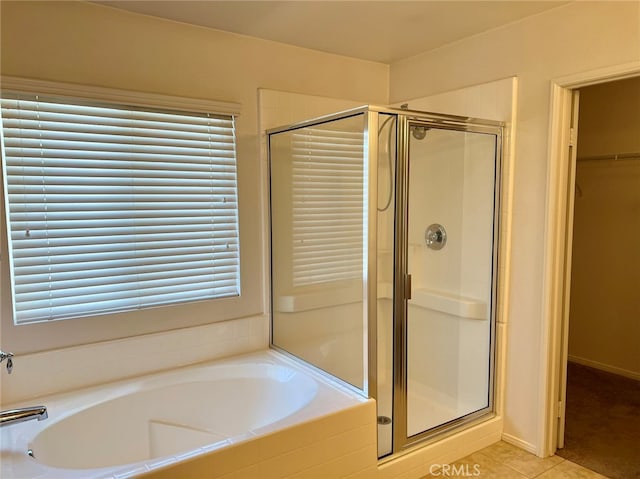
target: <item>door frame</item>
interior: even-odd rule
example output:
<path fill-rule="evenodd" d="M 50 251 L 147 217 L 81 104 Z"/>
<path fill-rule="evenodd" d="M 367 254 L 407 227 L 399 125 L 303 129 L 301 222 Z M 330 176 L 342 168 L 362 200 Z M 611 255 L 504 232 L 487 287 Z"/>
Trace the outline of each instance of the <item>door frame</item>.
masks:
<path fill-rule="evenodd" d="M 558 433 L 564 433 L 564 411 L 566 380 L 567 337 L 568 325 L 570 269 L 573 217 L 573 192 L 575 188 L 575 150 L 572 146 L 576 136 L 571 134 L 574 91 L 583 87 L 640 76 L 640 61 L 628 63 L 551 80 L 549 143 L 547 181 L 547 196 L 545 232 L 542 339 L 540 390 L 539 404 L 543 405 L 543 413 L 540 417 L 537 449 L 539 456 L 546 457 L 555 454 L 559 441 Z"/>
<path fill-rule="evenodd" d="M 448 122 L 433 117 L 433 113 L 413 111 L 409 114 L 399 115 L 397 126 L 398 150 L 396 169 L 396 213 L 394 227 L 395 254 L 394 258 L 393 355 L 393 419 L 392 454 L 396 455 L 428 440 L 454 434 L 463 425 L 473 424 L 495 411 L 498 393 L 496 386 L 498 348 L 496 344 L 499 308 L 499 283 L 502 279 L 499 270 L 502 225 L 501 204 L 503 193 L 502 177 L 504 169 L 505 126 L 503 122 L 473 118 L 457 117 L 455 122 Z M 408 380 L 408 304 L 412 290 L 408 259 L 409 190 L 410 170 L 410 129 L 412 125 L 438 130 L 447 130 L 462 133 L 487 134 L 495 136 L 494 162 L 493 233 L 491 272 L 491 294 L 489 351 L 488 403 L 486 407 L 454 419 L 448 422 L 409 436 L 407 424 L 408 414 L 407 408 Z"/>

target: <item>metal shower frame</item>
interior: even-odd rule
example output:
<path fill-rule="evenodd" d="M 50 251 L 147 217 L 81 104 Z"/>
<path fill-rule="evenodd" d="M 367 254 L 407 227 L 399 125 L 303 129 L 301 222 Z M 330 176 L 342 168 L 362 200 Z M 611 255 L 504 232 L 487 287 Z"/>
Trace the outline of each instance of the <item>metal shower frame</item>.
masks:
<path fill-rule="evenodd" d="M 496 340 L 495 335 L 496 326 L 501 172 L 504 122 L 422 111 L 367 105 L 268 130 L 267 135 L 268 143 L 271 135 L 339 120 L 364 114 L 364 151 L 365 189 L 368 193 L 363 229 L 363 249 L 366 254 L 363 275 L 366 284 L 363 290 L 363 329 L 365 333 L 363 340 L 363 387 L 360 391 L 368 397 L 377 398 L 377 286 L 378 160 L 379 114 L 395 116 L 396 134 L 395 214 L 394 231 L 393 329 L 393 422 L 392 455 L 418 444 L 434 441 L 458 430 L 463 425 L 471 424 L 492 416 L 494 401 Z M 408 232 L 409 140 L 410 130 L 413 126 L 496 135 L 495 155 L 494 210 L 491 311 L 490 320 L 490 351 L 488 407 L 410 437 L 407 434 L 407 349 L 406 345 L 407 325 L 407 302 L 411 294 L 411 279 L 408 273 Z M 273 331 L 271 326 L 270 346 L 287 353 L 273 344 Z M 269 168 L 271 164 L 271 151 L 268 144 Z M 271 304 L 273 318 L 273 298 Z"/>

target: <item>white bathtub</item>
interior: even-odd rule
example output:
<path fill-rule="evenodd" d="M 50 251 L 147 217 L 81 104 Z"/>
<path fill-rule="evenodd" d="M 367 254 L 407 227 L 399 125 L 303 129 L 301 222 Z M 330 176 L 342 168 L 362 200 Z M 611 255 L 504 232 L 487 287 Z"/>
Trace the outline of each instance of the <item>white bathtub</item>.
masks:
<path fill-rule="evenodd" d="M 367 400 L 349 389 L 274 351 L 266 351 L 91 388 L 33 400 L 12 407 L 42 404 L 48 407 L 49 419 L 39 422 L 33 421 L 0 428 L 0 475 L 3 479 L 24 478 L 52 479 L 133 477 L 177 466 L 181 462 L 214 454 L 231 446 L 239 446 L 293 427 L 365 404 Z M 238 470 L 258 463 L 258 459 L 249 453 L 245 461 L 237 464 Z M 314 466 L 302 464 L 301 468 Z M 270 458 L 260 457 L 263 462 Z"/>

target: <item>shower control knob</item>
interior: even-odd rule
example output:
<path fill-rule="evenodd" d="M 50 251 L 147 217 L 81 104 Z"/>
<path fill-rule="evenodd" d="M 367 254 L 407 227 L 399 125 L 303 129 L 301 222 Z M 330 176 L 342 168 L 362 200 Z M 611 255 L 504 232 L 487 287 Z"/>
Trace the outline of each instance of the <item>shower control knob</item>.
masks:
<path fill-rule="evenodd" d="M 446 231 L 442 225 L 438 224 L 431 224 L 425 232 L 425 240 L 427 247 L 434 250 L 438 250 L 442 249 L 445 245 L 447 240 L 447 236 Z"/>

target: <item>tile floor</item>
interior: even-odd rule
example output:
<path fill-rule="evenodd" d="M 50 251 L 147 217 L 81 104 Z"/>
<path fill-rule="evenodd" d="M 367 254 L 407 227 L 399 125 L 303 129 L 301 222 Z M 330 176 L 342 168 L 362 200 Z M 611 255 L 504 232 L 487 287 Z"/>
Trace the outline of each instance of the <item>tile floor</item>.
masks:
<path fill-rule="evenodd" d="M 604 479 L 607 477 L 597 473 L 557 456 L 542 459 L 521 449 L 504 442 L 499 442 L 470 455 L 452 464 L 449 470 L 442 469 L 422 478 L 425 479 L 436 479 L 469 478 L 492 479 Z"/>

